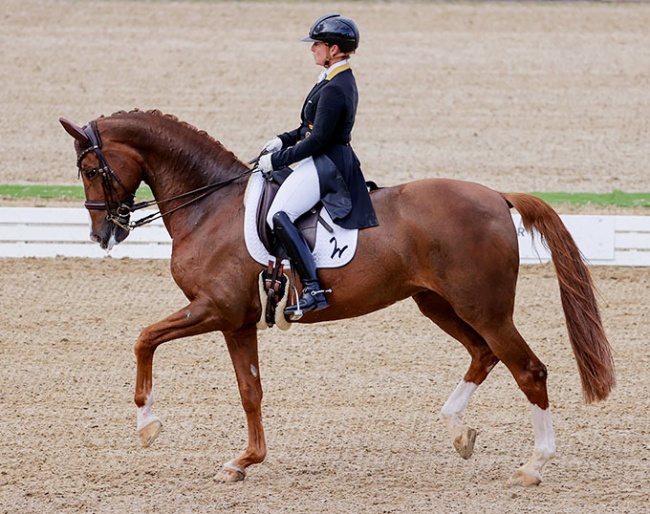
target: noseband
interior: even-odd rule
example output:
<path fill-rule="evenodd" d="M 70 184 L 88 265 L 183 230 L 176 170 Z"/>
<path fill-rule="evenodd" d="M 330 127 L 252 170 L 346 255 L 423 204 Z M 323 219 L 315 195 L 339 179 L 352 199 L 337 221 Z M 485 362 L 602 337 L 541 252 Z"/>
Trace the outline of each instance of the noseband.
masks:
<path fill-rule="evenodd" d="M 119 177 L 110 166 L 102 150 L 102 141 L 97 127 L 97 123 L 94 119 L 84 129 L 84 133 L 90 142 L 90 146 L 81 152 L 77 160 L 79 176 L 81 175 L 81 165 L 83 160 L 89 153 L 94 152 L 99 162 L 99 166 L 87 171 L 86 175 L 91 178 L 97 174 L 101 177 L 104 201 L 85 200 L 84 205 L 88 210 L 99 210 L 107 212 L 106 219 L 114 224 L 127 231 L 131 230 L 129 223 L 130 215 L 133 210 L 135 194 L 127 191 Z M 119 201 L 114 183 L 118 184 L 131 198 L 125 201 Z"/>

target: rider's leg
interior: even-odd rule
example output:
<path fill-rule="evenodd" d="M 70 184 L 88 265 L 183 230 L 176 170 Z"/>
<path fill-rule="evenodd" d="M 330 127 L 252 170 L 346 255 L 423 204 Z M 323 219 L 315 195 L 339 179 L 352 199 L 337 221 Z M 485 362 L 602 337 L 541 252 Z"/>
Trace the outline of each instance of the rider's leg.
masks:
<path fill-rule="evenodd" d="M 302 282 L 302 294 L 299 300 L 299 306 L 301 311 L 319 310 L 325 308 L 328 304 L 317 277 L 317 271 L 309 248 L 301 233 L 290 220 L 288 216 L 283 210 L 274 215 L 273 219 L 274 225 L 274 232 L 294 264 Z M 298 306 L 294 305 L 286 308 L 285 313 L 290 314 L 298 311 Z"/>
<path fill-rule="evenodd" d="M 320 188 L 317 171 L 312 158 L 307 158 L 299 163 L 295 170 L 289 176 L 281 186 L 270 208 L 267 218 L 267 222 L 271 227 L 294 264 L 302 282 L 303 292 L 299 302 L 300 310 L 305 311 L 321 309 L 328 306 L 327 301 L 320 287 L 313 258 L 307 244 L 302 235 L 293 224 L 298 217 L 313 207 L 320 199 Z M 286 308 L 285 313 L 292 313 L 298 310 L 296 305 Z"/>
<path fill-rule="evenodd" d="M 285 180 L 280 187 L 271 205 L 267 214 L 266 221 L 270 228 L 274 229 L 273 217 L 277 212 L 284 211 L 288 216 L 292 223 L 302 215 L 316 205 L 320 200 L 320 185 L 317 171 L 313 159 L 310 157 L 299 162 L 292 173 Z"/>

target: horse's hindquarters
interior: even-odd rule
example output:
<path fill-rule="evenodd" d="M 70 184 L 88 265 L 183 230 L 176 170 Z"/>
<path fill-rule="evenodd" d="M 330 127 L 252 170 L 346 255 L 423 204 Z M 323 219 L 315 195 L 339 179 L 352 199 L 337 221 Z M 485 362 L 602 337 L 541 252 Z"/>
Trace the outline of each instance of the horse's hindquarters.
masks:
<path fill-rule="evenodd" d="M 354 317 L 377 310 L 424 291 L 434 291 L 470 319 L 489 308 L 493 316 L 508 317 L 512 314 L 519 261 L 517 238 L 507 204 L 499 194 L 476 184 L 444 180 L 426 180 L 379 190 L 371 195 L 380 222 L 379 226 L 360 231 L 357 253 L 351 263 L 338 270 L 318 270 L 324 287 L 331 288 L 330 307 L 322 312 L 304 317 L 306 322 L 322 321 Z"/>

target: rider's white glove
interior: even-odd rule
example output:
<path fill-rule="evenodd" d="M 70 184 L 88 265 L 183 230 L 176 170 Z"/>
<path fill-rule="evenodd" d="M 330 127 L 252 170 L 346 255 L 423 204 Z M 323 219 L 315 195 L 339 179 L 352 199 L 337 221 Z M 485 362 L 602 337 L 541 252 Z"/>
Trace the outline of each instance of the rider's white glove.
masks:
<path fill-rule="evenodd" d="M 262 152 L 265 153 L 272 153 L 281 150 L 283 145 L 282 141 L 279 137 L 275 137 L 267 142 L 264 146 Z"/>
<path fill-rule="evenodd" d="M 258 164 L 258 168 L 265 177 L 273 170 L 273 166 L 271 158 L 272 157 L 272 153 L 268 153 L 263 155 L 259 158 Z"/>

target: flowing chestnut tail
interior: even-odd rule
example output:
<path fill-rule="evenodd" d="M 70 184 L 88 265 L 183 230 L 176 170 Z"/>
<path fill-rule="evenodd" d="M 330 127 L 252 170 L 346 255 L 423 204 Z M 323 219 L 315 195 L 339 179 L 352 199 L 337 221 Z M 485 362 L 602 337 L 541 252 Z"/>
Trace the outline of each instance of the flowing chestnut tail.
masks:
<path fill-rule="evenodd" d="M 561 299 L 565 315 L 570 342 L 576 359 L 581 379 L 584 399 L 586 403 L 606 399 L 616 382 L 611 347 L 604 332 L 591 276 L 579 249 L 557 213 L 544 201 L 531 195 L 520 193 L 501 194 L 510 205 L 518 211 L 527 231 L 537 230 L 543 241 L 550 250 L 558 278 Z"/>

